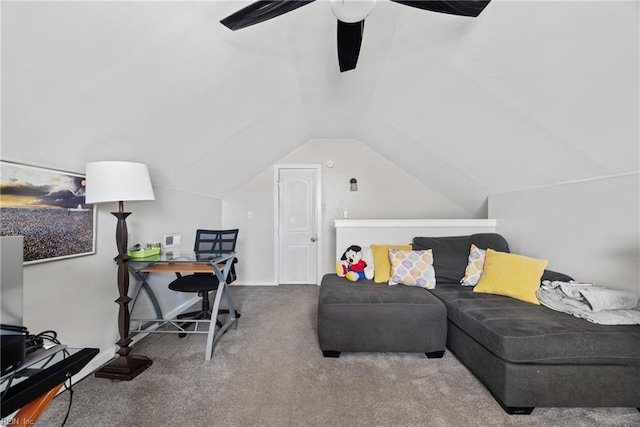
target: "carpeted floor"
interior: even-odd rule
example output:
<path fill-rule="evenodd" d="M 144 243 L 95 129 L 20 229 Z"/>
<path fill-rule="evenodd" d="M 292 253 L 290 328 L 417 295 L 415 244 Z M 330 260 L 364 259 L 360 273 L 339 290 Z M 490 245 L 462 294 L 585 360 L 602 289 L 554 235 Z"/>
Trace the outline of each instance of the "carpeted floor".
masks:
<path fill-rule="evenodd" d="M 234 302 L 242 315 L 237 329 L 228 331 L 218 342 L 211 362 L 204 362 L 205 335 L 190 335 L 183 339 L 167 334 L 152 334 L 135 345 L 135 353 L 153 358 L 153 366 L 130 382 L 117 382 L 89 377 L 74 386 L 73 404 L 66 426 L 336 426 L 640 426 L 640 413 L 634 408 L 536 408 L 530 416 L 508 416 L 473 375 L 448 351 L 443 359 L 427 359 L 424 354 L 382 354 L 362 353 L 344 354 L 338 359 L 323 358 L 317 343 L 316 326 L 316 304 L 319 288 L 312 285 L 286 285 L 277 287 L 231 287 Z M 60 426 L 67 409 L 69 395 L 67 391 L 56 398 L 37 424 L 43 426 Z"/>

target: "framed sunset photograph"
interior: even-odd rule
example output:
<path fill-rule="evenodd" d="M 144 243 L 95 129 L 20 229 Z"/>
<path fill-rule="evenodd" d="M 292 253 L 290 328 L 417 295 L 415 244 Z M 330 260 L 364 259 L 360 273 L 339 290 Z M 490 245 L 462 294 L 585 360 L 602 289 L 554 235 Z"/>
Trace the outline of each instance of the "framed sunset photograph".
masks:
<path fill-rule="evenodd" d="M 38 167 L 0 160 L 0 235 L 6 236 L 24 235 L 24 263 L 29 264 L 94 254 L 96 246 L 96 217 L 93 205 L 85 204 L 85 175 Z"/>

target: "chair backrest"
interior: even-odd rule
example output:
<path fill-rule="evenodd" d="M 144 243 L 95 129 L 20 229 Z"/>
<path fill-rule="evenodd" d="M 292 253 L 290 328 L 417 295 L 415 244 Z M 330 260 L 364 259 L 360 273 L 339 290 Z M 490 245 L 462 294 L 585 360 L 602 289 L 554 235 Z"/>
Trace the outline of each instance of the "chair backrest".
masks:
<path fill-rule="evenodd" d="M 196 232 L 196 238 L 194 247 L 194 251 L 235 251 L 236 243 L 239 229 L 219 230 L 214 230 L 198 229 Z"/>

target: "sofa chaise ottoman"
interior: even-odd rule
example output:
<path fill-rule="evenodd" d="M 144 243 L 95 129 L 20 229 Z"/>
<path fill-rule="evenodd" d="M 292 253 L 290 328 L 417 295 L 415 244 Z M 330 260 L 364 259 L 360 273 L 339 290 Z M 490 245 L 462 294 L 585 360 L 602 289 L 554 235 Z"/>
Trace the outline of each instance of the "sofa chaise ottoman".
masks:
<path fill-rule="evenodd" d="M 513 414 L 529 414 L 536 406 L 551 407 L 640 407 L 640 325 L 600 325 L 549 308 L 506 296 L 474 292 L 471 286 L 461 286 L 460 280 L 464 275 L 471 243 L 483 249 L 492 248 L 504 252 L 510 252 L 506 240 L 496 233 L 449 237 L 415 237 L 412 246 L 417 250 L 433 249 L 437 286 L 431 292 L 446 304 L 448 320 L 447 348 L 483 382 L 506 412 Z M 540 281 L 570 281 L 571 277 L 545 269 Z"/>
<path fill-rule="evenodd" d="M 364 279 L 357 282 L 351 282 L 334 274 L 326 274 L 322 280 L 318 303 L 318 335 L 320 347 L 325 357 L 339 357 L 340 352 L 415 352 L 424 353 L 430 358 L 442 357 L 446 346 L 447 326 L 446 310 L 444 304 L 435 296 L 421 288 L 398 285 L 390 286 Z"/>
<path fill-rule="evenodd" d="M 441 285 L 432 291 L 447 306 L 448 324 L 447 347 L 490 391 L 505 411 L 511 414 L 528 414 L 536 407 L 640 407 L 640 326 L 626 325 L 611 326 L 595 324 L 557 311 L 504 296 L 474 293 L 472 289 L 458 285 Z"/>

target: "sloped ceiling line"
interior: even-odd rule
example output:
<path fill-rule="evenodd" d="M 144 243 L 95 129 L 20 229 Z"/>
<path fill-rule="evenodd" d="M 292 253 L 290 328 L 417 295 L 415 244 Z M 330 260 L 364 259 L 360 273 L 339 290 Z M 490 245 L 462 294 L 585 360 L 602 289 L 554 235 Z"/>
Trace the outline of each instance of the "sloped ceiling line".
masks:
<path fill-rule="evenodd" d="M 30 102 L 32 108 L 30 113 L 37 117 L 49 114 L 48 112 L 49 104 L 42 102 L 42 99 L 86 99 L 106 82 L 111 81 L 125 74 L 127 70 L 131 68 L 144 56 L 152 55 L 154 51 L 159 51 L 164 45 L 158 44 L 157 40 L 162 38 L 155 35 L 149 37 L 132 39 L 133 43 L 127 46 L 127 50 L 123 50 L 117 60 L 111 62 L 108 66 L 93 74 L 87 74 L 84 79 L 74 81 L 72 87 L 61 85 L 57 86 L 51 85 L 47 88 L 47 93 L 38 93 L 37 98 Z M 181 21 L 174 21 L 166 25 L 155 27 L 166 34 L 172 34 L 168 39 L 172 43 L 177 43 L 179 37 L 190 32 L 195 24 L 200 21 L 211 20 L 209 15 L 194 14 L 192 19 Z M 28 118 L 25 116 L 22 122 L 13 127 L 14 133 L 18 133 L 25 128 L 29 126 L 28 121 L 33 120 L 33 116 Z M 3 38 L 13 35 L 3 32 Z M 121 12 L 126 13 L 127 9 Z"/>
<path fill-rule="evenodd" d="M 490 193 L 487 188 L 470 176 L 463 170 L 452 164 L 409 135 L 405 133 L 384 118 L 371 111 L 367 111 L 367 120 L 359 131 L 358 139 L 370 147 L 379 154 L 397 165 L 401 168 L 409 171 L 424 185 L 435 190 L 468 212 L 474 217 L 483 217 L 478 212 Z M 376 132 L 373 136 L 368 134 L 372 122 L 377 122 L 378 128 L 381 124 L 397 136 L 396 143 L 391 139 L 387 141 L 373 141 L 381 135 Z M 438 171 L 446 171 L 446 176 L 434 175 L 434 170 L 427 165 L 437 165 Z M 397 148 L 397 140 L 405 141 L 413 147 Z M 456 176 L 455 181 L 448 178 L 452 176 Z M 416 161 L 421 166 L 416 166 Z"/>
<path fill-rule="evenodd" d="M 580 150 L 578 144 L 568 140 L 563 136 L 558 134 L 548 123 L 556 121 L 552 117 L 548 116 L 544 110 L 540 110 L 534 111 L 521 100 L 513 96 L 507 91 L 501 89 L 486 79 L 482 79 L 479 73 L 470 72 L 468 68 L 455 66 L 455 64 L 446 60 L 442 64 L 448 66 L 450 73 L 455 73 L 460 80 L 472 84 L 478 92 L 482 92 L 482 96 L 486 98 L 488 103 L 495 103 L 495 105 L 502 105 L 516 114 L 523 122 L 527 123 L 540 130 L 542 134 L 547 135 L 550 141 L 561 144 L 571 149 L 575 156 L 574 160 L 586 163 L 591 170 L 597 173 L 607 173 L 607 170 L 599 160 L 583 150 Z"/>
<path fill-rule="evenodd" d="M 243 126 L 215 145 L 208 146 L 198 152 L 194 152 L 191 158 L 192 160 L 182 166 L 185 169 L 190 169 L 196 164 L 200 162 L 203 158 L 208 156 L 214 158 L 216 157 L 215 152 L 218 150 L 230 148 L 235 138 L 249 128 L 258 123 L 278 109 L 292 101 L 298 100 L 298 101 L 302 102 L 298 94 L 294 94 L 273 105 L 268 109 L 261 112 L 246 122 Z M 173 176 L 178 176 L 182 174 L 182 170 L 174 170 L 174 173 L 167 175 L 167 179 Z M 239 157 L 250 155 L 250 153 L 241 153 Z M 277 124 L 273 123 L 273 126 L 286 126 L 286 124 Z"/>
<path fill-rule="evenodd" d="M 402 21 L 400 13 L 400 18 L 392 21 L 390 26 L 389 22 L 385 22 L 390 29 L 391 33 L 389 37 L 390 42 L 386 44 L 384 49 L 382 65 L 378 67 L 366 94 L 366 101 L 368 107 L 369 105 L 373 94 L 377 88 L 378 82 L 387 71 L 386 69 L 389 65 L 389 60 L 391 48 L 396 44 L 398 36 L 398 28 Z M 378 49 L 378 55 L 380 55 L 380 51 Z M 406 10 L 404 13 L 408 13 Z"/>
<path fill-rule="evenodd" d="M 335 21 L 326 2 L 320 2 L 247 32 L 230 33 L 217 21 L 242 6 L 233 1 L 191 2 L 4 2 L 2 6 L 2 155 L 17 161 L 47 164 L 78 171 L 87 160 L 121 155 L 152 160 L 154 169 L 172 176 L 156 182 L 176 189 L 214 195 L 264 169 L 273 149 L 280 157 L 312 137 L 357 138 L 471 213 L 484 202 L 488 193 L 638 170 L 638 97 L 638 40 L 638 3 L 601 1 L 549 2 L 495 0 L 478 21 L 421 12 L 382 0 L 368 18 L 362 54 L 356 70 L 339 75 L 335 49 Z M 213 154 L 216 147 L 231 159 L 246 156 L 244 162 L 230 163 L 214 171 L 204 161 L 196 167 L 186 144 L 201 157 Z M 175 170 L 197 169 L 181 175 Z M 193 182 L 208 184 L 194 189 Z"/>
<path fill-rule="evenodd" d="M 297 87 L 301 105 L 304 107 L 305 106 L 304 99 L 301 94 L 302 94 L 302 85 L 301 85 L 299 69 L 298 62 L 294 61 L 292 66 L 298 70 L 295 74 L 295 86 Z M 293 56 L 292 39 L 296 35 L 292 32 L 289 32 L 286 38 L 288 50 L 291 52 L 291 56 Z M 308 117 L 309 111 L 307 108 L 303 108 L 303 112 L 306 122 L 306 127 L 309 131 L 310 135 L 309 115 Z"/>

